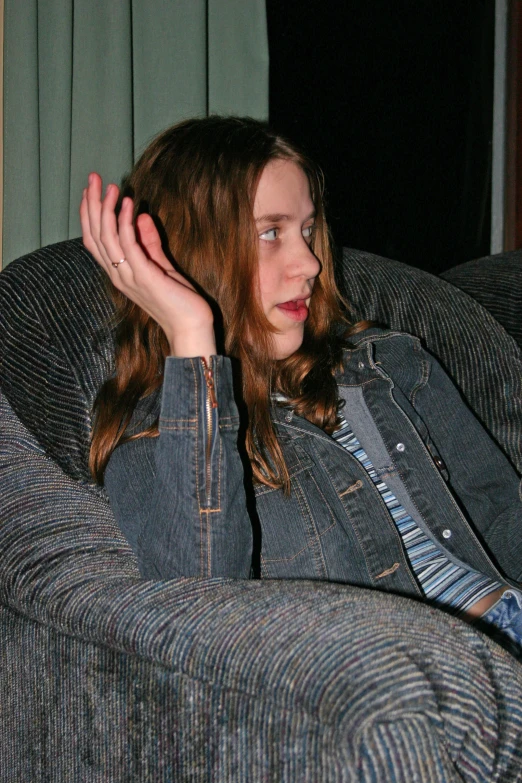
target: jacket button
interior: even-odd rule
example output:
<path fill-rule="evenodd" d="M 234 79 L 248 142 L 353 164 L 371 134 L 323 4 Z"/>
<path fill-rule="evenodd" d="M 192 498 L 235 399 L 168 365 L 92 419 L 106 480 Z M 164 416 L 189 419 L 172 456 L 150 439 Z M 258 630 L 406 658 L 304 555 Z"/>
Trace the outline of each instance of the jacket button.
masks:
<path fill-rule="evenodd" d="M 363 362 L 361 360 L 358 364 L 358 368 L 361 370 L 364 369 L 365 366 Z"/>
<path fill-rule="evenodd" d="M 452 536 L 452 531 L 449 529 L 444 529 L 442 532 L 442 534 L 443 538 L 448 539 Z"/>
<path fill-rule="evenodd" d="M 403 443 L 398 443 L 396 446 L 396 450 L 400 452 L 404 452 L 406 447 L 405 446 Z"/>
<path fill-rule="evenodd" d="M 285 414 L 285 421 L 290 423 L 293 417 L 293 411 L 289 411 L 289 412 Z"/>
<path fill-rule="evenodd" d="M 441 458 L 438 455 L 433 458 L 434 463 L 439 470 L 441 471 L 446 470 L 446 468 L 445 464 Z"/>

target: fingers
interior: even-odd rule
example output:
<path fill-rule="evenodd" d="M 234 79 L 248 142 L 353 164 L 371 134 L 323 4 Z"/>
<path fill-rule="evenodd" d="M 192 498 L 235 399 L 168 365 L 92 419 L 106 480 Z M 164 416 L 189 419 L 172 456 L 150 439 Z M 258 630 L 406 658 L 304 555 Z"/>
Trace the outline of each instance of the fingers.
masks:
<path fill-rule="evenodd" d="M 89 185 L 84 189 L 80 209 L 80 214 L 83 242 L 86 247 L 105 270 L 109 273 L 113 254 L 121 258 L 121 252 L 117 238 L 116 220 L 114 212 L 118 197 L 118 188 L 114 185 L 109 185 L 102 203 L 102 182 L 100 176 L 92 172 L 89 176 Z"/>
<path fill-rule="evenodd" d="M 162 271 L 168 274 L 176 274 L 170 262 L 163 252 L 160 236 L 150 215 L 140 215 L 136 222 L 138 235 L 134 226 L 134 208 L 132 200 L 127 197 L 123 199 L 118 218 L 115 213 L 119 195 L 117 185 L 109 184 L 102 200 L 102 181 L 98 174 L 90 173 L 88 186 L 83 192 L 80 208 L 83 242 L 86 247 L 109 276 L 114 285 L 125 293 L 129 293 L 136 283 L 136 274 L 142 279 L 144 273 L 150 279 Z M 125 263 L 117 263 L 124 258 Z"/>
<path fill-rule="evenodd" d="M 115 209 L 118 200 L 119 192 L 117 186 L 110 184 L 106 190 L 106 194 L 101 204 L 94 197 L 92 202 L 93 214 L 93 220 L 99 220 L 99 237 L 98 246 L 100 251 L 109 267 L 114 263 L 119 261 L 125 254 L 121 246 Z M 123 200 L 129 202 L 132 216 L 132 202 L 128 199 Z"/>
<path fill-rule="evenodd" d="M 125 265 L 114 266 L 120 259 L 125 257 L 119 241 L 116 216 L 114 211 L 118 200 L 119 192 L 117 185 L 109 184 L 102 202 L 102 181 L 98 174 L 93 172 L 89 176 L 88 188 L 84 189 L 80 209 L 80 217 L 82 228 L 82 234 L 84 245 L 92 254 L 96 260 L 109 276 L 114 285 L 122 290 L 121 282 L 120 267 Z M 130 202 L 130 211 L 132 220 L 132 202 Z"/>
<path fill-rule="evenodd" d="M 108 272 L 111 273 L 112 265 L 124 256 L 120 245 L 115 210 L 119 194 L 117 186 L 109 184 L 107 188 L 105 198 L 101 201 L 101 180 L 97 177 L 93 179 L 93 184 L 88 188 L 87 201 L 91 233 Z"/>
<path fill-rule="evenodd" d="M 93 254 L 98 262 L 103 264 L 107 262 L 103 257 L 100 246 L 101 206 L 101 199 L 102 183 L 101 178 L 94 172 L 89 175 L 87 188 L 85 190 L 85 197 L 82 203 L 81 217 L 83 215 L 82 229 L 84 236 L 84 241 L 88 243 L 88 248 Z"/>
<path fill-rule="evenodd" d="M 144 213 L 136 219 L 136 230 L 134 224 L 134 205 L 130 198 L 123 198 L 118 218 L 115 213 L 119 192 L 115 185 L 109 185 L 102 199 L 102 179 L 93 172 L 89 177 L 89 185 L 83 192 L 80 214 L 84 244 L 107 274 L 114 286 L 158 323 L 166 335 L 172 350 L 189 352 L 178 355 L 206 355 L 208 344 L 208 331 L 211 335 L 215 353 L 213 333 L 213 315 L 208 303 L 194 288 L 192 284 L 173 266 L 163 252 L 160 236 L 152 218 Z M 205 347 L 194 349 L 192 337 L 205 331 Z"/>
<path fill-rule="evenodd" d="M 96 256 L 97 252 L 97 248 L 92 236 L 88 211 L 87 200 L 87 188 L 84 188 L 80 205 L 80 218 L 82 233 L 82 238 L 84 246 L 94 255 Z"/>
<path fill-rule="evenodd" d="M 145 213 L 139 215 L 136 220 L 136 236 L 138 241 L 148 257 L 166 271 L 171 271 L 173 267 L 164 254 L 160 236 L 153 220 L 151 216 Z"/>

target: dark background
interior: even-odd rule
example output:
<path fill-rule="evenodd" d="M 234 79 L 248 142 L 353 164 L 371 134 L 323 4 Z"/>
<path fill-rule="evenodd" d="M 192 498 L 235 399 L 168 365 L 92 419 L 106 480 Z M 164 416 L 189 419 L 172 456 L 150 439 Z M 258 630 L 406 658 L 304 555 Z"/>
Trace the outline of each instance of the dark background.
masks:
<path fill-rule="evenodd" d="M 466 260 L 488 254 L 490 237 L 491 147 L 493 86 L 494 0 L 267 0 L 270 59 L 270 124 L 299 144 L 322 166 L 326 177 L 328 216 L 336 244 L 367 250 L 437 273 Z"/>

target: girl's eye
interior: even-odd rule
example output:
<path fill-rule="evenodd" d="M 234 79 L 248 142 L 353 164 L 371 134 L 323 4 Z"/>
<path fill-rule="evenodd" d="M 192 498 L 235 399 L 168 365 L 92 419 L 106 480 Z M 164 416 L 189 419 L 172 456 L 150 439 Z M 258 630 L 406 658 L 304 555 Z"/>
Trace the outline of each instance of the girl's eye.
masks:
<path fill-rule="evenodd" d="M 273 241 L 277 239 L 277 235 L 278 229 L 276 228 L 272 228 L 260 234 L 260 238 L 269 241 Z"/>
<path fill-rule="evenodd" d="M 315 229 L 315 225 L 311 225 L 303 229 L 302 233 L 304 238 L 307 239 L 312 237 Z"/>

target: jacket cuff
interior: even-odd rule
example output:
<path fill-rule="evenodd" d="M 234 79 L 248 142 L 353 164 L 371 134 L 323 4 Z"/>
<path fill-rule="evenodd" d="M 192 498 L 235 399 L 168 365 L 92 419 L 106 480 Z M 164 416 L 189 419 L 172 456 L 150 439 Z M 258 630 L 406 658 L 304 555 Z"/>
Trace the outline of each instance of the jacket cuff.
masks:
<path fill-rule="evenodd" d="M 200 413 L 202 400 L 206 396 L 207 384 L 205 374 L 205 364 L 200 357 L 188 358 L 166 357 L 162 393 L 160 420 L 160 431 L 162 423 L 195 420 Z M 217 399 L 219 418 L 238 418 L 238 410 L 234 399 L 233 388 L 232 365 L 229 357 L 219 356 L 210 356 L 210 366 L 213 375 L 215 395 Z"/>

